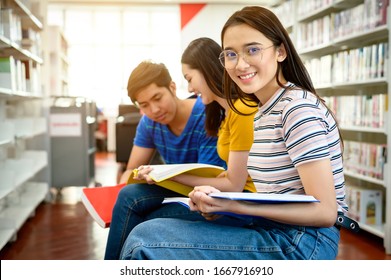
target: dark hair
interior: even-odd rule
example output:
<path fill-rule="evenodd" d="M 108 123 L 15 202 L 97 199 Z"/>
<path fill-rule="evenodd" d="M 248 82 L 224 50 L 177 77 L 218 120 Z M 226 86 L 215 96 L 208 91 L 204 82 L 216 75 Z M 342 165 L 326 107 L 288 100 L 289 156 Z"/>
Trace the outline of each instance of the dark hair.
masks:
<path fill-rule="evenodd" d="M 219 44 L 210 38 L 203 37 L 194 40 L 190 43 L 182 54 L 181 63 L 186 64 L 192 69 L 200 71 L 204 78 L 208 86 L 214 94 L 222 98 L 226 98 L 223 92 L 223 78 L 224 68 L 220 63 L 218 58 L 221 51 L 221 48 Z M 208 135 L 216 136 L 221 123 L 225 116 L 225 110 L 218 102 L 215 101 L 205 106 L 206 117 L 205 126 Z M 231 98 L 238 98 L 237 94 L 233 91 Z"/>
<path fill-rule="evenodd" d="M 135 96 L 139 91 L 153 83 L 155 83 L 159 87 L 165 87 L 169 89 L 170 84 L 172 79 L 168 70 L 164 64 L 160 63 L 159 64 L 148 61 L 143 61 L 133 70 L 129 78 L 127 87 L 128 95 L 134 104 L 136 103 Z"/>
<path fill-rule="evenodd" d="M 263 7 L 257 6 L 247 6 L 231 15 L 223 27 L 221 34 L 222 45 L 226 30 L 230 27 L 242 24 L 245 24 L 257 30 L 270 40 L 271 40 L 275 48 L 277 48 L 282 45 L 285 47 L 287 57 L 281 62 L 279 62 L 275 75 L 276 81 L 280 87 L 286 87 L 281 82 L 278 75 L 281 71 L 286 80 L 307 91 L 312 92 L 329 111 L 335 120 L 336 119 L 333 113 L 326 105 L 323 99 L 317 94 L 310 77 L 289 36 L 289 35 L 276 15 L 271 11 Z M 255 94 L 250 95 L 246 94 L 239 90 L 237 90 L 240 99 L 249 100 L 259 103 L 258 99 Z M 224 88 L 228 89 L 233 86 L 239 88 L 230 78 L 227 72 L 225 70 L 224 77 Z M 230 100 L 231 94 L 231 90 L 225 90 L 224 92 L 228 101 Z M 232 109 L 239 113 L 232 102 L 227 102 Z"/>

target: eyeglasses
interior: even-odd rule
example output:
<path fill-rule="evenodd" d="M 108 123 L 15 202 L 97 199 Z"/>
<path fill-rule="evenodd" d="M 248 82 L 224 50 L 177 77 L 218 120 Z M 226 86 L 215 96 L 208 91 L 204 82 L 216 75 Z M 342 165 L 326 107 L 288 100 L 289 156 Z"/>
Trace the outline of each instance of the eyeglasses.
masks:
<path fill-rule="evenodd" d="M 244 48 L 241 54 L 243 60 L 250 64 L 257 62 L 260 62 L 262 59 L 263 51 L 274 46 L 274 45 L 264 48 L 261 47 L 256 45 L 252 45 Z M 239 59 L 239 53 L 236 52 L 232 50 L 225 50 L 220 53 L 219 58 L 220 61 L 224 68 L 231 70 L 235 68 L 237 66 Z"/>

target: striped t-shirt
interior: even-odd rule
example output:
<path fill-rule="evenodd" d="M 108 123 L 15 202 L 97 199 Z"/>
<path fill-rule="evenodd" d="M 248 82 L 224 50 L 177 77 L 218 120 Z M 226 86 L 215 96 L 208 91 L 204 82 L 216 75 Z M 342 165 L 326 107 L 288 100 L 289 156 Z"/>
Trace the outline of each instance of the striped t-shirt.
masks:
<path fill-rule="evenodd" d="M 207 136 L 204 124 L 205 122 L 205 108 L 200 98 L 197 98 L 190 117 L 183 132 L 178 136 L 171 132 L 167 125 L 161 124 L 150 119 L 145 115 L 141 118 L 137 128 L 136 135 L 134 139 L 134 145 L 146 148 L 153 148 L 157 150 L 163 159 L 165 163 L 169 164 L 192 163 L 206 163 L 226 167 L 225 162 L 218 156 L 216 147 L 217 143 L 217 137 L 211 137 Z"/>
<path fill-rule="evenodd" d="M 271 193 L 291 193 L 304 194 L 304 189 L 296 167 L 303 163 L 327 158 L 331 160 L 337 202 L 339 206 L 339 211 L 344 212 L 348 210 L 345 201 L 345 182 L 343 172 L 343 168 L 341 144 L 337 126 L 335 121 L 327 109 L 314 94 L 295 87 L 292 83 L 288 83 L 286 89 L 282 88 L 274 94 L 267 103 L 260 107 L 254 118 L 254 142 L 249 154 L 248 165 L 249 173 L 256 187 L 258 192 Z"/>

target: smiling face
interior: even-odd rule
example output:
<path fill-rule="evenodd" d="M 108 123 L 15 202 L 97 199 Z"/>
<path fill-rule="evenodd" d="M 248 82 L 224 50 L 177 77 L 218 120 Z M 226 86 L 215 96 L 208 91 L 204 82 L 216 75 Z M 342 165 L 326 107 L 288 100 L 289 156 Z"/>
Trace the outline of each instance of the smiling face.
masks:
<path fill-rule="evenodd" d="M 154 83 L 140 90 L 135 96 L 138 105 L 142 112 L 151 119 L 155 121 L 165 125 L 169 125 L 174 119 L 177 111 L 177 104 L 175 94 L 175 83 L 171 82 L 170 89 L 163 87 L 159 87 Z"/>
<path fill-rule="evenodd" d="M 196 69 L 192 69 L 188 64 L 182 64 L 182 72 L 184 76 L 188 83 L 188 91 L 197 95 L 201 97 L 203 105 L 204 104 L 205 105 L 209 104 L 215 100 L 216 100 L 216 96 L 211 90 L 207 84 L 205 79 L 203 75 L 200 71 Z"/>
<path fill-rule="evenodd" d="M 231 79 L 240 87 L 242 91 L 248 94 L 255 94 L 263 105 L 272 96 L 279 87 L 275 78 L 279 62 L 283 61 L 286 56 L 283 46 L 275 47 L 269 47 L 274 44 L 259 31 L 245 24 L 229 26 L 225 31 L 223 39 L 224 50 L 231 50 L 239 54 L 237 65 L 232 69 L 226 69 Z M 260 48 L 263 49 L 260 54 L 249 59 L 243 59 L 243 53 L 247 53 L 250 47 Z M 283 76 L 281 80 L 284 81 Z"/>

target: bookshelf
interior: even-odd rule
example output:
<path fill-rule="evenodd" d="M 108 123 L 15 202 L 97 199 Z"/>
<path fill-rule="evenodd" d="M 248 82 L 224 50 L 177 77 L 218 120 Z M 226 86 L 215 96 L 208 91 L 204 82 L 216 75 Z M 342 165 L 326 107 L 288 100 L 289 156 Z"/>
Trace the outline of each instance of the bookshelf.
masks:
<path fill-rule="evenodd" d="M 0 186 L 0 249 L 4 247 L 8 242 L 16 239 L 18 231 L 27 219 L 33 215 L 37 206 L 45 199 L 48 194 L 50 181 L 49 176 L 50 172 L 48 163 L 49 143 L 47 118 L 48 112 L 45 107 L 45 95 L 43 91 L 41 75 L 41 67 L 43 63 L 40 34 L 43 29 L 43 24 L 31 10 L 39 2 L 11 0 L 1 0 L 0 5 L 1 9 L 0 42 L 0 175 L 1 179 Z"/>
<path fill-rule="evenodd" d="M 361 229 L 383 238 L 386 253 L 391 255 L 391 186 L 390 165 L 387 161 L 391 155 L 391 117 L 389 109 L 390 94 L 387 87 L 391 80 L 389 54 L 390 30 L 390 15 L 389 0 L 289 0 L 280 4 L 276 10 L 288 23 L 287 28 L 312 78 L 317 91 L 326 101 L 337 117 L 345 144 L 344 160 L 348 202 L 351 210 L 349 214 L 359 221 Z M 368 192 L 375 197 L 366 211 L 356 214 L 358 205 L 368 197 Z M 293 13 L 281 13 L 286 9 L 295 11 Z M 373 216 L 368 220 L 363 215 Z M 292 18 L 286 18 L 288 14 Z"/>
<path fill-rule="evenodd" d="M 49 61 L 50 67 L 50 96 L 68 96 L 68 67 L 69 63 L 67 49 L 68 51 L 68 45 L 67 40 L 60 26 L 50 25 L 47 29 L 50 45 L 49 49 L 50 55 Z"/>

